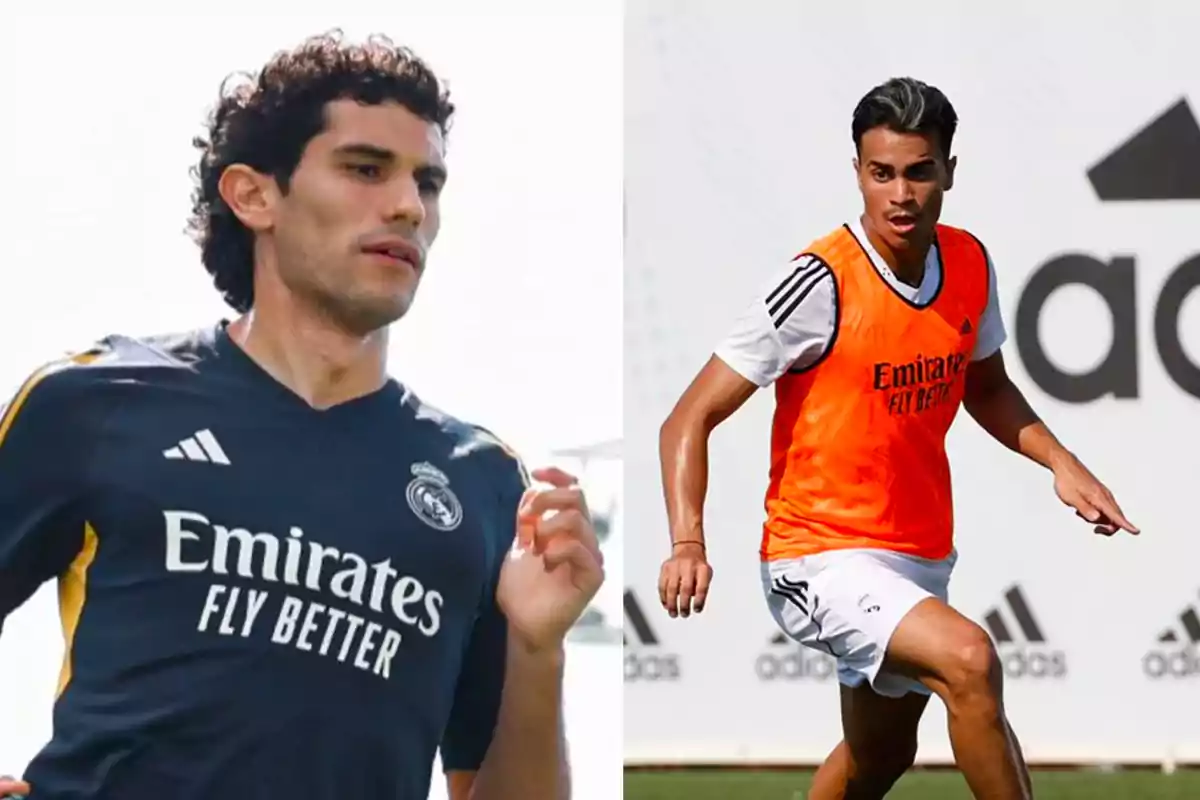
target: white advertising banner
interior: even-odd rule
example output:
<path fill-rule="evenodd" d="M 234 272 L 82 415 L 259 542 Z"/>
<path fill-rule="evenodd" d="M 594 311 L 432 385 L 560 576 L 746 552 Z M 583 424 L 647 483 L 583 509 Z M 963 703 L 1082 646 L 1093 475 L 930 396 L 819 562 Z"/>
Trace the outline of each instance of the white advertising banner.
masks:
<path fill-rule="evenodd" d="M 656 574 L 669 549 L 658 464 L 658 429 L 671 406 L 766 276 L 812 241 L 856 215 L 861 207 L 851 165 L 850 116 L 860 96 L 889 77 L 908 74 L 943 88 L 959 112 L 956 185 L 947 196 L 943 220 L 978 235 L 995 260 L 1009 339 L 1003 350 L 1012 375 L 1053 430 L 1110 486 L 1143 536 L 1102 539 L 1056 499 L 1049 474 L 993 442 L 963 413 L 950 433 L 959 557 L 950 602 L 990 631 L 1004 659 L 1008 712 L 1031 763 L 1200 761 L 1200 531 L 1195 508 L 1200 486 L 1200 290 L 1200 55 L 1193 38 L 1200 10 L 1147 13 L 1140 4 L 1075 7 L 1015 1 L 985 11 L 951 2 L 886 7 L 863 0 L 835 4 L 691 1 L 629 4 L 626 56 L 626 491 L 626 750 L 627 764 L 817 762 L 840 738 L 837 683 L 827 658 L 781 641 L 760 592 L 757 562 L 768 466 L 771 393 L 763 390 L 713 435 L 706 529 L 715 575 L 707 611 L 688 620 L 670 620 L 657 602 Z M 923 724 L 920 761 L 951 761 L 944 712 L 935 700 Z"/>

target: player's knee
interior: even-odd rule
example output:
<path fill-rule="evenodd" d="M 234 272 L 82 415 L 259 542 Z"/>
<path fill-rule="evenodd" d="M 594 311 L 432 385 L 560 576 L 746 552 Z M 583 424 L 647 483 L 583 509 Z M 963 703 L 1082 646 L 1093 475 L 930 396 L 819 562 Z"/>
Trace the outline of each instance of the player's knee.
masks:
<path fill-rule="evenodd" d="M 943 677 L 951 694 L 958 696 L 994 695 L 998 693 L 1002 673 L 999 658 L 991 639 L 983 629 L 973 623 L 964 626 L 949 638 Z"/>

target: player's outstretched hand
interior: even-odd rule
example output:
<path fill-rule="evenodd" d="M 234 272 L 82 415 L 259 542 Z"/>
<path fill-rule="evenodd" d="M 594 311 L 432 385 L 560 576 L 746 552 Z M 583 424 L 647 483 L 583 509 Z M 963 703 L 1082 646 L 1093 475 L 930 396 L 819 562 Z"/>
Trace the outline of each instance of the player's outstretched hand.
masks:
<path fill-rule="evenodd" d="M 663 564 L 660 571 L 659 588 L 660 601 L 670 617 L 689 617 L 692 612 L 700 613 L 704 609 L 713 571 L 707 561 L 704 547 L 697 543 L 681 543 L 674 546 L 672 555 Z"/>
<path fill-rule="evenodd" d="M 515 546 L 502 568 L 496 598 L 513 632 L 531 649 L 558 648 L 597 593 L 604 582 L 603 558 L 584 495 L 575 478 L 557 467 L 533 470 L 532 478 L 548 486 L 529 488 L 523 497 L 517 512 L 517 532 Z"/>
<path fill-rule="evenodd" d="M 1058 496 L 1065 504 L 1073 508 L 1079 517 L 1093 524 L 1095 533 L 1110 537 L 1122 529 L 1136 536 L 1141 531 L 1127 519 L 1110 490 L 1095 477 L 1078 459 L 1072 456 L 1055 465 L 1054 472 L 1055 489 Z"/>
<path fill-rule="evenodd" d="M 29 794 L 31 790 L 29 784 L 23 781 L 18 780 L 10 776 L 0 776 L 0 799 L 22 797 Z"/>

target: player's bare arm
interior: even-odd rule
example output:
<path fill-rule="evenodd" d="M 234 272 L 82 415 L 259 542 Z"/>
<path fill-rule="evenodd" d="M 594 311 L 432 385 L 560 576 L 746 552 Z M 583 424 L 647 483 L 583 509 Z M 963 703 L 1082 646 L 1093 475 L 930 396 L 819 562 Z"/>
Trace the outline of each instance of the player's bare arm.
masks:
<path fill-rule="evenodd" d="M 560 647 L 539 651 L 518 645 L 509 648 L 501 711 L 493 744 L 479 772 L 452 772 L 447 775 L 449 800 L 502 800 L 529 797 L 566 800 L 572 795 L 562 711 L 562 681 L 565 651 Z"/>
<path fill-rule="evenodd" d="M 518 510 L 516 546 L 502 569 L 496 598 L 508 622 L 508 644 L 504 685 L 496 731 L 481 767 L 471 782 L 469 800 L 512 800 L 525 799 L 566 800 L 572 794 L 562 713 L 562 684 L 566 636 L 599 590 L 604 580 L 603 559 L 585 498 L 574 477 L 557 468 L 534 470 L 533 478 L 549 486 L 527 490 Z"/>
<path fill-rule="evenodd" d="M 448 800 L 470 800 L 476 774 L 475 771 L 456 770 L 446 772 Z"/>
<path fill-rule="evenodd" d="M 712 431 L 746 402 L 759 387 L 735 371 L 716 356 L 712 356 L 686 389 L 660 430 L 660 453 L 663 484 L 672 544 L 671 554 L 662 566 L 659 584 L 660 601 L 671 617 L 690 615 L 691 611 L 702 612 L 713 572 L 706 559 L 703 526 L 703 508 L 708 482 L 708 440 Z"/>
<path fill-rule="evenodd" d="M 1112 535 L 1121 529 L 1136 535 L 1140 531 L 1125 516 L 1110 490 L 1093 475 L 1081 461 L 1058 440 L 1036 413 L 1007 373 L 1002 354 L 998 351 L 989 357 L 973 362 L 967 370 L 964 406 L 973 419 L 996 440 L 1010 449 L 1051 470 L 1054 474 L 1056 491 L 1061 500 L 1076 511 L 1078 515 L 1095 526 L 1096 534 Z"/>
<path fill-rule="evenodd" d="M 2 776 L 0 779 L 0 798 L 14 798 L 21 797 L 28 794 L 32 789 L 27 782 L 21 781 L 9 776 Z"/>
<path fill-rule="evenodd" d="M 506 661 L 506 675 L 500 714 L 492 744 L 481 770 L 487 771 L 482 780 L 478 780 L 479 771 L 456 770 L 447 772 L 448 800 L 502 800 L 506 798 L 535 797 L 551 800 L 569 800 L 571 793 L 570 771 L 563 720 L 562 693 L 564 650 L 560 647 L 541 652 L 518 645 L 510 648 Z"/>

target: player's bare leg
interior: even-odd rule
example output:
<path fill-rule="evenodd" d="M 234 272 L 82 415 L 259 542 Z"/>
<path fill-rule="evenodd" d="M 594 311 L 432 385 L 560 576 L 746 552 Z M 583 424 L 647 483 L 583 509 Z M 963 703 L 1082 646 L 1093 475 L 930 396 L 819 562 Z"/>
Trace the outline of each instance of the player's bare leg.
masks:
<path fill-rule="evenodd" d="M 1017 759 L 1023 780 L 1024 787 L 1029 797 L 1033 798 L 1033 791 L 1031 777 L 1018 739 L 1010 724 L 1006 722 L 1009 737 Z"/>
<path fill-rule="evenodd" d="M 923 682 L 945 702 L 948 714 L 950 739 L 957 764 L 977 800 L 1024 800 L 1031 797 L 1030 780 L 1016 741 L 1005 718 L 1002 697 L 1003 676 L 998 656 L 987 633 L 939 599 L 929 598 L 920 603 L 904 617 L 891 638 L 885 663 L 887 668 L 909 675 Z"/>
<path fill-rule="evenodd" d="M 890 698 L 877 694 L 867 684 L 853 688 L 841 686 L 841 708 L 844 737 L 815 775 L 808 796 L 809 800 L 881 800 L 898 780 L 913 764 L 917 750 L 917 730 L 920 719 L 929 699 L 928 695 L 911 693 L 899 698 Z"/>

